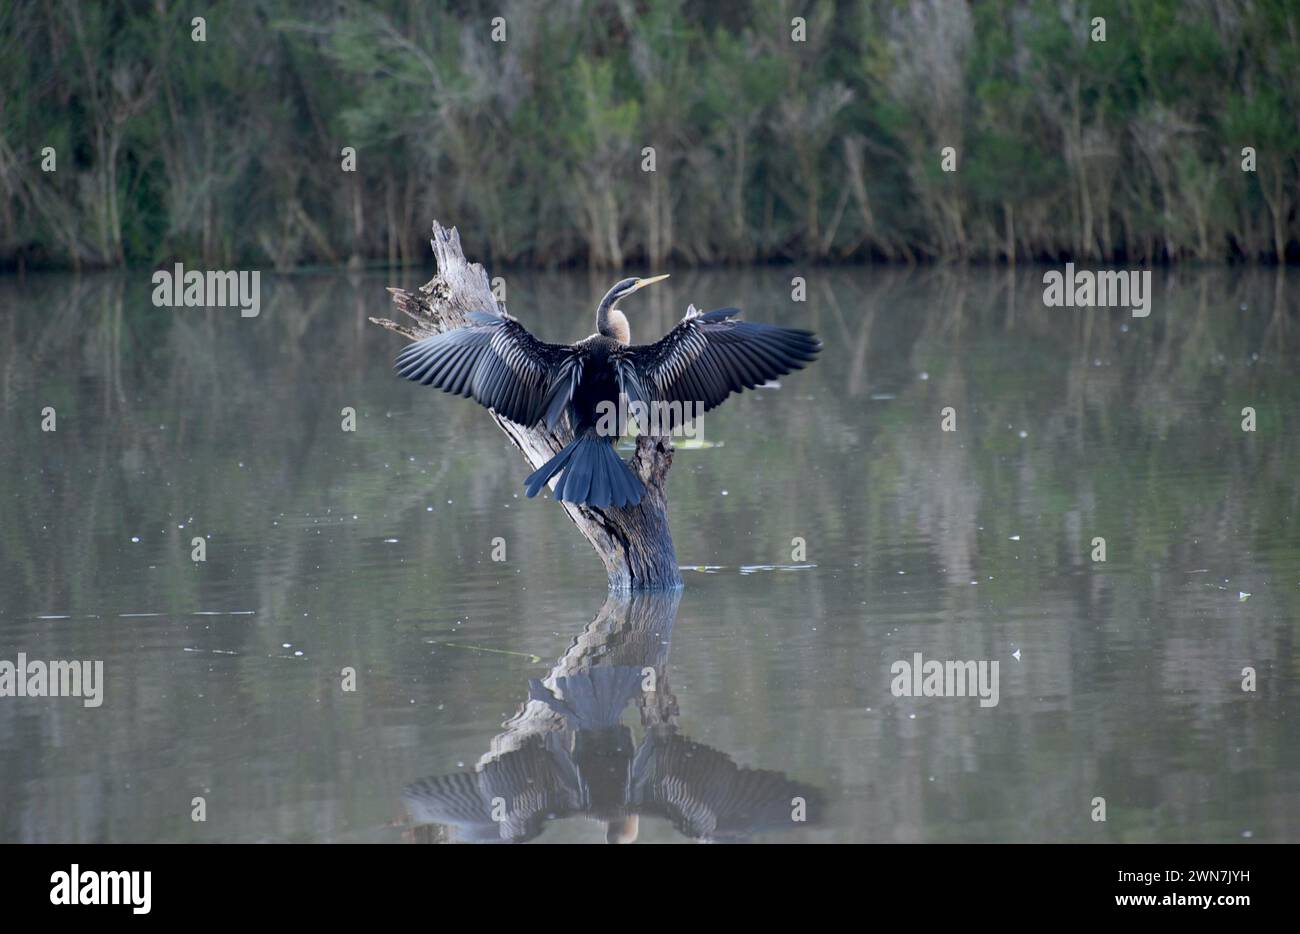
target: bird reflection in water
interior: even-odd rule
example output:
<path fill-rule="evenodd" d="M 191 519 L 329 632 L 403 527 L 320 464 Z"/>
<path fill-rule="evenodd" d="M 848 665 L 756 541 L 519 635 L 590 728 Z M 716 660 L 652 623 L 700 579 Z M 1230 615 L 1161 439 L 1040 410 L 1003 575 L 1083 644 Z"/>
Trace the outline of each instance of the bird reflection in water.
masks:
<path fill-rule="evenodd" d="M 678 705 L 666 677 L 670 640 L 681 592 L 611 596 L 545 679 L 529 681 L 529 699 L 496 737 L 474 770 L 423 779 L 409 785 L 402 794 L 419 842 L 525 842 L 540 836 L 548 822 L 578 816 L 604 824 L 607 843 L 635 842 L 643 816 L 663 818 L 688 839 L 713 842 L 742 842 L 757 833 L 796 829 L 817 823 L 824 808 L 824 795 L 814 787 L 791 780 L 779 772 L 739 767 L 727 754 L 684 737 L 678 730 Z M 639 743 L 621 718 L 630 703 L 638 710 L 642 734 Z"/>

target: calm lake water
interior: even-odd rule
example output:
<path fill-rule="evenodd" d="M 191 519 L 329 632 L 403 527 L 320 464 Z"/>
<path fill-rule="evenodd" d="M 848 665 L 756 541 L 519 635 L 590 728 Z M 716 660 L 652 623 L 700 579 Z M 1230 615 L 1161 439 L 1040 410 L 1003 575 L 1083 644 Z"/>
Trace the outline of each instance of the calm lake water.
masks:
<path fill-rule="evenodd" d="M 817 330 L 827 345 L 818 364 L 706 415 L 702 448 L 679 450 L 669 481 L 672 529 L 687 585 L 680 593 L 608 602 L 601 565 L 554 501 L 522 497 L 528 467 L 477 405 L 398 380 L 389 368 L 402 340 L 364 321 L 390 312 L 384 284 L 419 285 L 429 273 L 263 276 L 261 313 L 153 308 L 148 275 L 0 279 L 0 658 L 103 660 L 103 706 L 87 709 L 78 698 L 0 697 L 0 841 L 432 841 L 512 838 L 590 842 L 636 833 L 641 841 L 1300 841 L 1300 318 L 1296 275 L 1226 270 L 1156 272 L 1152 313 L 1042 307 L 1041 271 L 860 269 L 684 272 L 626 302 L 636 341 L 658 338 L 691 302 Z M 509 274 L 510 310 L 545 340 L 585 337 L 607 276 Z M 891 664 L 923 658 L 998 662 L 998 705 L 970 697 L 895 697 Z M 517 801 L 512 822 L 490 819 L 494 796 Z M 789 301 L 793 274 L 808 276 L 807 303 Z M 343 407 L 356 409 L 356 432 L 341 430 Z M 205 539 L 206 562 L 191 561 L 193 537 Z M 951 406 L 957 431 L 941 431 L 941 409 Z M 807 803 L 808 821 L 790 820 L 795 798 Z M 55 409 L 57 431 L 41 431 L 44 408 Z M 1247 405 L 1258 430 L 1241 430 Z"/>

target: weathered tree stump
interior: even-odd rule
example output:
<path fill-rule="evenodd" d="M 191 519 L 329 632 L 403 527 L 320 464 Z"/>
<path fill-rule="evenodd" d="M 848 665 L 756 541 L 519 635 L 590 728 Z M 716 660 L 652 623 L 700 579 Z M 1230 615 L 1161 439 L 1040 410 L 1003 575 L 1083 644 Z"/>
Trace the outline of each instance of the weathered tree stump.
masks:
<path fill-rule="evenodd" d="M 665 482 L 675 452 L 669 439 L 639 436 L 631 465 L 646 486 L 646 493 L 636 506 L 621 508 L 594 508 L 561 501 L 560 505 L 595 550 L 605 567 L 610 591 L 623 591 L 680 587 L 682 582 L 668 524 Z M 434 278 L 414 292 L 390 287 L 395 306 L 412 320 L 408 323 L 370 317 L 372 323 L 414 340 L 465 325 L 465 314 L 476 310 L 502 315 L 503 309 L 491 291 L 488 277 L 482 265 L 466 261 L 457 231 L 434 222 L 432 244 L 438 270 Z M 573 437 L 567 420 L 554 433 L 541 425 L 524 427 L 492 413 L 492 418 L 535 470 L 551 458 Z"/>
<path fill-rule="evenodd" d="M 643 672 L 653 670 L 655 691 L 637 691 L 634 700 L 643 728 L 666 723 L 676 727 L 679 702 L 669 686 L 668 663 L 672 632 L 681 598 L 680 592 L 665 591 L 630 594 L 610 594 L 594 618 L 573 641 L 540 683 L 549 691 L 557 691 L 559 679 L 578 675 L 600 666 L 619 666 Z M 491 741 L 489 752 L 479 762 L 480 767 L 488 761 L 523 746 L 528 737 L 567 728 L 563 717 L 541 700 L 531 697 L 503 726 L 503 731 Z"/>

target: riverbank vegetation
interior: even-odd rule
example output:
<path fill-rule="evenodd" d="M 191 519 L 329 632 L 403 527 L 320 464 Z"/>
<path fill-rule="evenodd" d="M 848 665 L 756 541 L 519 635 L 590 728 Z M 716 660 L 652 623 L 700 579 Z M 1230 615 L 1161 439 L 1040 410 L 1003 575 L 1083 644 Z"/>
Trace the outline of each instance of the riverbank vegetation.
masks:
<path fill-rule="evenodd" d="M 503 1 L 491 9 L 455 2 L 310 3 L 300 0 L 175 4 L 48 2 L 7 5 L 0 30 L 0 266 L 86 267 L 183 262 L 223 267 L 426 262 L 428 225 L 434 216 L 461 226 L 468 254 L 498 265 L 613 267 L 799 261 L 1035 260 L 1139 263 L 1300 260 L 1300 7 L 1289 0 L 1025 0 L 882 2 Z"/>

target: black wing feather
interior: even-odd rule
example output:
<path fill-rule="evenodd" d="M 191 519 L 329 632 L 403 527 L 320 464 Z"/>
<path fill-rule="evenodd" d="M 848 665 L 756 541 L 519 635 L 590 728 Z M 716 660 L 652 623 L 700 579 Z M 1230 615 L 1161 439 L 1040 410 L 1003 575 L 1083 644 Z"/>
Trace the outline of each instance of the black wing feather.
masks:
<path fill-rule="evenodd" d="M 636 753 L 633 765 L 631 804 L 633 810 L 667 817 L 682 834 L 697 839 L 740 842 L 754 833 L 792 828 L 791 805 L 794 797 L 803 797 L 807 810 L 805 818 L 810 825 L 822 822 L 825 796 L 818 788 L 789 779 L 783 773 L 740 767 L 726 754 L 675 733 L 651 732 Z"/>
<path fill-rule="evenodd" d="M 541 420 L 550 399 L 553 377 L 572 351 L 568 347 L 542 342 L 532 335 L 514 318 L 479 312 L 468 314 L 469 323 L 416 342 L 406 347 L 398 356 L 395 366 L 402 377 L 465 397 L 470 397 L 504 417 L 525 426 L 532 426 Z"/>
<path fill-rule="evenodd" d="M 634 370 L 636 387 L 646 401 L 681 402 L 685 415 L 692 415 L 691 407 L 698 403 L 705 412 L 721 404 L 730 394 L 757 387 L 772 379 L 798 369 L 815 358 L 822 345 L 811 331 L 737 320 L 738 310 L 731 307 L 703 313 L 689 313 L 676 327 L 655 344 L 630 347 L 620 352 L 621 359 Z M 672 428 L 679 420 L 674 412 Z"/>

